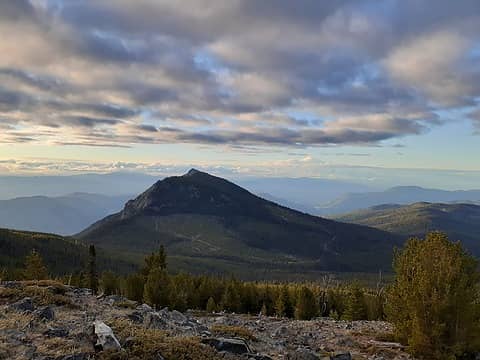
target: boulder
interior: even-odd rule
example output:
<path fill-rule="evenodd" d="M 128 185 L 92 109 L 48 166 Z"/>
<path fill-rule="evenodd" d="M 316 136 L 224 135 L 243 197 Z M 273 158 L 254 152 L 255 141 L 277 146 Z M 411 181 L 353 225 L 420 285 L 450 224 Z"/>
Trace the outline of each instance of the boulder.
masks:
<path fill-rule="evenodd" d="M 34 310 L 34 306 L 31 298 L 29 297 L 27 297 L 14 303 L 10 305 L 10 309 L 20 312 L 32 311 Z"/>
<path fill-rule="evenodd" d="M 337 353 L 333 355 L 330 356 L 330 359 L 333 360 L 352 360 L 352 357 L 350 353 L 348 352 L 346 353 Z"/>
<path fill-rule="evenodd" d="M 111 328 L 102 321 L 96 320 L 94 323 L 94 333 L 96 337 L 96 341 L 94 345 L 95 349 L 100 350 L 117 350 L 122 348 L 118 340 L 115 336 Z"/>
<path fill-rule="evenodd" d="M 43 334 L 48 337 L 59 337 L 63 338 L 68 336 L 69 333 L 68 330 L 67 330 L 63 328 L 48 328 Z"/>
<path fill-rule="evenodd" d="M 133 311 L 133 312 L 127 315 L 128 319 L 135 323 L 140 324 L 144 322 L 144 317 L 142 313 L 143 312 L 137 311 Z"/>
<path fill-rule="evenodd" d="M 46 307 L 41 308 L 34 311 L 34 316 L 40 320 L 51 321 L 55 319 L 55 315 L 54 311 L 50 306 L 46 306 Z"/>
<path fill-rule="evenodd" d="M 209 345 L 213 347 L 218 351 L 224 351 L 229 353 L 238 354 L 247 354 L 252 353 L 246 341 L 242 339 L 232 338 L 208 338 L 206 339 L 202 339 L 202 343 Z"/>
<path fill-rule="evenodd" d="M 167 327 L 167 323 L 165 319 L 158 313 L 154 312 L 150 312 L 145 315 L 144 319 L 144 323 L 145 327 L 155 329 L 164 329 Z"/>

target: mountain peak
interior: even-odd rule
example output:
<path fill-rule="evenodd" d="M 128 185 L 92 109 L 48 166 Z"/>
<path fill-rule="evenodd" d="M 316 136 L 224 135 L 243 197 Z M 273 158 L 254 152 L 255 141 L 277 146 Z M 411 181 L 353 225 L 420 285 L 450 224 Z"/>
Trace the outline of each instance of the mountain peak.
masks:
<path fill-rule="evenodd" d="M 191 168 L 187 173 L 182 176 L 185 177 L 194 176 L 194 175 L 202 173 L 202 172 L 194 168 Z"/>

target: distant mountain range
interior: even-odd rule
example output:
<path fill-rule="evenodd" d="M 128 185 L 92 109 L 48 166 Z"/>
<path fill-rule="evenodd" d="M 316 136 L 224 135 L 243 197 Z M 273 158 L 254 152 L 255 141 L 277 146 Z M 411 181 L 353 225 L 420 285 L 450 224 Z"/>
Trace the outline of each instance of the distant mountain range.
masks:
<path fill-rule="evenodd" d="M 49 197 L 43 196 L 25 197 L 8 200 L 0 200 L 0 227 L 32 231 L 69 235 L 77 233 L 89 225 L 107 215 L 120 210 L 128 199 L 134 197 L 125 195 L 121 196 L 108 196 L 96 194 L 78 193 L 59 197 Z"/>
<path fill-rule="evenodd" d="M 279 269 L 293 272 L 326 270 L 333 271 L 376 271 L 390 268 L 393 246 L 401 244 L 402 239 L 382 231 L 362 226 L 347 224 L 308 215 L 267 201 L 228 181 L 196 170 L 192 170 L 183 176 L 170 177 L 156 183 L 141 195 L 126 204 L 123 210 L 100 221 L 78 234 L 78 238 L 117 252 L 131 255 L 148 253 L 162 244 L 166 246 L 171 263 L 178 269 L 194 271 L 229 272 L 248 272 L 269 269 Z"/>
<path fill-rule="evenodd" d="M 56 175 L 48 176 L 0 176 L 0 199 L 11 199 L 19 197 L 28 197 L 40 195 L 51 197 L 63 196 L 72 193 L 89 193 L 113 196 L 128 194 L 138 194 L 158 180 L 158 177 L 140 173 L 124 172 L 116 172 L 104 174 L 84 174 L 65 176 Z"/>
<path fill-rule="evenodd" d="M 382 205 L 336 217 L 337 220 L 369 226 L 405 236 L 423 236 L 427 231 L 437 230 L 446 232 L 452 240 L 458 240 L 462 242 L 464 246 L 477 256 L 480 256 L 480 206 L 472 204 L 453 204 L 431 203 L 422 202 L 404 206 L 398 205 Z"/>
<path fill-rule="evenodd" d="M 366 209 L 375 206 L 385 204 L 410 204 L 418 202 L 446 203 L 461 202 L 465 202 L 480 203 L 480 190 L 452 191 L 432 189 L 428 189 L 414 186 L 399 186 L 380 192 L 352 193 L 347 194 L 341 197 L 336 200 L 317 208 L 317 214 L 330 215 L 336 215 L 350 212 L 361 209 Z"/>

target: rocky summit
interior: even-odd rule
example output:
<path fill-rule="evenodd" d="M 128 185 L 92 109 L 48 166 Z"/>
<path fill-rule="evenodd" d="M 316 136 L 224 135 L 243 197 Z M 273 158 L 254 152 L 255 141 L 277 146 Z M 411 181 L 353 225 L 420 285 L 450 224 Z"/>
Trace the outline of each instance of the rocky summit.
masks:
<path fill-rule="evenodd" d="M 338 360 L 361 359 L 412 359 L 403 350 L 401 345 L 389 341 L 388 337 L 392 329 L 388 323 L 375 321 L 361 321 L 349 322 L 323 318 L 306 321 L 300 321 L 257 315 L 241 315 L 222 313 L 203 313 L 188 311 L 184 313 L 167 309 L 154 309 L 147 305 L 134 302 L 117 295 L 105 296 L 93 296 L 89 290 L 62 285 L 51 281 L 33 282 L 5 282 L 0 285 L 0 359 L 77 360 L 100 359 L 253 359 L 261 360 L 276 359 L 334 359 Z"/>

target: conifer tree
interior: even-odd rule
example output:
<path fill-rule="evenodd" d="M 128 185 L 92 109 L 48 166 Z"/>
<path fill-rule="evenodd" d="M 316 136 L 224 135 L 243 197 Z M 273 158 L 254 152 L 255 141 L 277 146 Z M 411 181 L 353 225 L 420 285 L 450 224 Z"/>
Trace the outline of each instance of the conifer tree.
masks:
<path fill-rule="evenodd" d="M 151 271 L 154 269 L 166 270 L 167 265 L 166 254 L 165 250 L 163 245 L 161 245 L 158 251 L 154 252 L 152 252 L 152 254 L 145 257 L 145 264 L 141 271 L 142 274 L 145 278 L 146 279 Z"/>
<path fill-rule="evenodd" d="M 23 272 L 23 277 L 27 280 L 43 280 L 48 279 L 48 272 L 47 268 L 44 264 L 43 260 L 40 254 L 36 250 L 32 250 L 32 252 L 26 257 L 25 262 L 25 268 Z"/>
<path fill-rule="evenodd" d="M 125 284 L 125 293 L 127 298 L 135 301 L 142 302 L 143 300 L 144 287 L 145 281 L 144 277 L 140 274 L 132 274 L 126 277 Z"/>
<path fill-rule="evenodd" d="M 477 293 L 479 277 L 477 260 L 465 252 L 460 243 L 452 243 L 444 233 L 428 233 L 424 241 L 416 238 L 408 240 L 402 251 L 397 252 L 394 257 L 395 280 L 388 293 L 387 304 L 387 317 L 395 326 L 397 337 L 418 357 L 429 359 L 449 359 L 461 357 L 466 353 L 478 352 L 480 348 L 479 309 Z"/>
<path fill-rule="evenodd" d="M 87 282 L 88 282 L 87 286 L 91 289 L 93 294 L 96 294 L 98 291 L 98 287 L 99 283 L 97 270 L 96 265 L 96 251 L 95 247 L 92 243 L 89 247 L 89 254 Z"/>
<path fill-rule="evenodd" d="M 236 282 L 232 280 L 227 285 L 221 301 L 221 306 L 224 310 L 234 312 L 239 312 L 241 307 L 241 301 L 239 293 L 236 286 Z"/>
<path fill-rule="evenodd" d="M 207 312 L 212 313 L 216 311 L 217 307 L 217 306 L 213 297 L 210 297 L 207 302 L 206 309 Z"/>
<path fill-rule="evenodd" d="M 317 304 L 313 293 L 307 286 L 302 286 L 299 291 L 295 311 L 295 318 L 299 320 L 309 320 L 317 315 Z"/>
<path fill-rule="evenodd" d="M 165 271 L 159 268 L 155 268 L 151 270 L 147 278 L 144 289 L 144 295 L 143 297 L 147 304 L 159 308 L 169 305 L 169 279 Z"/>
<path fill-rule="evenodd" d="M 343 317 L 346 320 L 352 321 L 359 320 L 367 320 L 367 312 L 364 295 L 362 290 L 358 283 L 352 285 L 349 295 L 347 299 L 346 308 Z"/>
<path fill-rule="evenodd" d="M 285 284 L 280 290 L 279 294 L 275 303 L 275 312 L 277 316 L 284 317 L 292 317 L 293 315 L 293 308 L 291 302 L 289 293 L 288 288 Z"/>
<path fill-rule="evenodd" d="M 112 272 L 111 271 L 107 271 L 102 273 L 101 282 L 103 292 L 105 295 L 109 295 L 118 294 L 120 291 L 119 280 L 116 275 Z"/>

